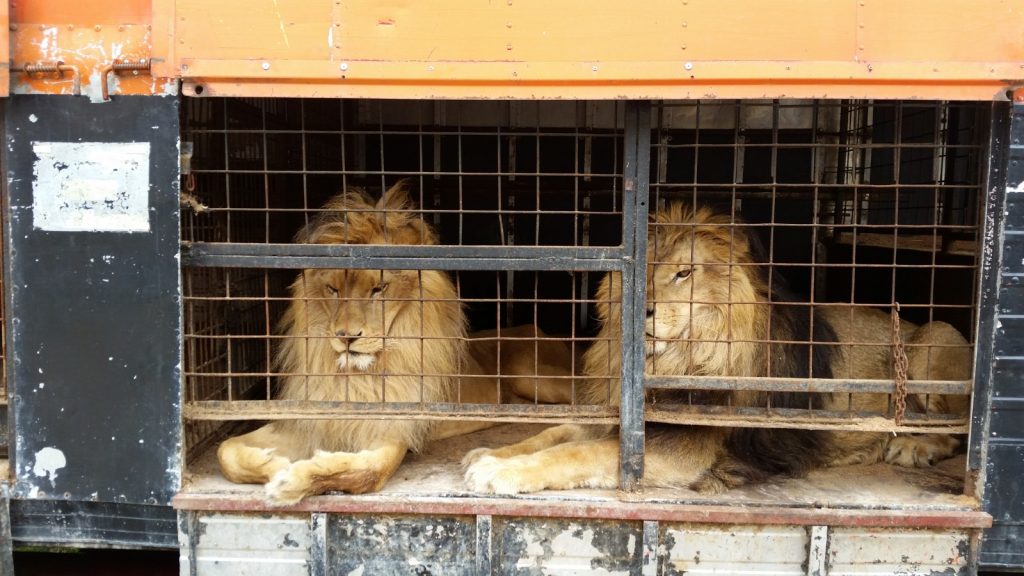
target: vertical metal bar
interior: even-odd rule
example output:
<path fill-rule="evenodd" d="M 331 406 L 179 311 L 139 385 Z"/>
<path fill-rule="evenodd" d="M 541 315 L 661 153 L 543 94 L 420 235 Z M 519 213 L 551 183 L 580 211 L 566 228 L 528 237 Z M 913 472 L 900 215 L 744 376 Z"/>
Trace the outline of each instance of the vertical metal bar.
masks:
<path fill-rule="evenodd" d="M 826 576 L 828 572 L 827 565 L 829 526 L 810 526 L 809 533 L 807 570 L 806 572 L 807 576 Z"/>
<path fill-rule="evenodd" d="M 184 525 L 186 540 L 186 553 L 189 564 L 189 576 L 198 576 L 197 553 L 201 531 L 199 517 L 198 513 L 193 511 L 180 512 L 181 516 L 179 522 Z"/>
<path fill-rule="evenodd" d="M 486 576 L 494 573 L 492 562 L 492 516 L 488 515 L 478 515 L 476 519 L 476 568 L 475 573 L 479 576 Z"/>
<path fill-rule="evenodd" d="M 620 489 L 629 492 L 640 490 L 643 472 L 644 424 L 644 363 L 646 264 L 650 158 L 651 106 L 649 102 L 627 102 L 624 129 L 624 172 L 623 241 L 626 253 L 633 255 L 633 263 L 624 265 L 622 276 L 622 357 L 620 423 Z"/>
<path fill-rule="evenodd" d="M 658 541 L 659 539 L 659 523 L 656 521 L 643 521 L 642 543 L 643 549 L 642 555 L 641 576 L 656 576 L 659 572 L 659 564 L 660 562 Z"/>
<path fill-rule="evenodd" d="M 312 513 L 310 520 L 310 532 L 311 536 L 308 560 L 309 576 L 326 576 L 328 562 L 327 529 L 328 517 L 326 513 Z"/>
<path fill-rule="evenodd" d="M 0 482 L 0 522 L 0 574 L 9 575 L 14 575 L 13 556 L 13 547 L 11 531 L 9 503 L 10 503 L 10 491 L 7 482 Z"/>
<path fill-rule="evenodd" d="M 991 405 L 994 348 L 996 327 L 995 316 L 998 304 L 1002 258 L 1002 235 L 1007 189 L 1024 183 L 1024 106 L 1016 105 L 1011 109 L 1007 103 L 992 104 L 987 155 L 986 194 L 981 249 L 981 267 L 978 294 L 977 342 L 974 365 L 974 384 L 972 397 L 971 428 L 969 436 L 968 467 L 965 493 L 981 497 L 985 482 L 984 470 Z"/>

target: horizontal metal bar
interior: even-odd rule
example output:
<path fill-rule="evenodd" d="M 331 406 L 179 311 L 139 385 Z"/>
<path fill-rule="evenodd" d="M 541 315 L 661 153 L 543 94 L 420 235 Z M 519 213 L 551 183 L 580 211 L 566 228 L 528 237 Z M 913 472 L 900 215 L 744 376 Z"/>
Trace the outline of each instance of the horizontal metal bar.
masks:
<path fill-rule="evenodd" d="M 247 400 L 231 401 L 207 400 L 186 403 L 182 410 L 184 418 L 192 420 L 306 420 L 311 419 L 334 420 L 344 419 L 373 420 L 399 418 L 410 420 L 450 419 L 503 422 L 541 423 L 570 422 L 589 424 L 617 424 L 619 411 L 615 407 L 586 405 L 582 406 L 521 404 L 504 404 L 500 405 L 478 404 L 391 402 L 384 403 L 274 400 Z"/>
<path fill-rule="evenodd" d="M 218 266 L 284 268 L 384 268 L 467 270 L 619 270 L 623 267 L 624 251 L 618 247 L 470 246 L 355 245 L 210 243 L 201 242 L 182 244 L 182 264 L 193 266 Z"/>
<path fill-rule="evenodd" d="M 553 491 L 550 496 L 538 495 L 516 498 L 446 497 L 375 494 L 365 495 L 329 495 L 309 497 L 288 508 L 274 507 L 258 495 L 247 497 L 225 492 L 205 493 L 183 491 L 174 498 L 173 507 L 179 510 L 207 510 L 217 512 L 250 512 L 263 511 L 322 512 L 346 514 L 453 515 L 486 515 L 510 517 L 572 518 L 619 520 L 652 520 L 734 525 L 780 525 L 941 528 L 985 528 L 991 526 L 992 517 L 966 498 L 964 507 L 945 510 L 912 505 L 893 507 L 838 508 L 834 507 L 734 505 L 713 504 L 698 498 L 667 502 L 661 499 L 645 501 L 642 496 L 625 499 L 624 493 L 612 494 L 605 500 L 589 495 L 584 499 L 567 497 Z"/>
<path fill-rule="evenodd" d="M 645 421 L 674 424 L 725 427 L 775 428 L 815 430 L 836 430 L 866 432 L 898 432 L 964 434 L 968 433 L 968 420 L 967 416 L 906 414 L 903 425 L 896 425 L 892 419 L 878 413 L 800 409 L 720 406 L 697 406 L 678 404 L 658 404 L 657 408 L 648 404 L 645 410 Z"/>
<path fill-rule="evenodd" d="M 739 390 L 773 392 L 840 393 L 873 393 L 892 394 L 896 392 L 895 382 L 891 380 L 857 379 L 836 379 L 814 378 L 806 379 L 786 378 L 737 377 L 675 376 L 648 376 L 645 380 L 645 388 L 651 389 L 700 390 L 704 391 L 723 390 Z M 908 393 L 916 394 L 970 395 L 973 386 L 972 381 L 909 380 L 906 384 Z"/>
<path fill-rule="evenodd" d="M 472 258 L 432 260 L 424 258 L 376 257 L 372 259 L 341 257 L 275 257 L 218 255 L 190 256 L 182 253 L 182 265 L 200 267 L 303 269 L 436 269 L 440 266 L 449 271 L 616 271 L 622 268 L 623 262 L 619 260 L 575 260 L 555 258 L 535 259 L 516 259 Z"/>

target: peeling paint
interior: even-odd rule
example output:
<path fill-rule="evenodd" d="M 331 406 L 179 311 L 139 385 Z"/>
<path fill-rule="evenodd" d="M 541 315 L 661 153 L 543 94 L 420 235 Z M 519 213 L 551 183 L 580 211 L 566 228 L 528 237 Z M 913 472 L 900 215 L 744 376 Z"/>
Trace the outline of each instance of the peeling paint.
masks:
<path fill-rule="evenodd" d="M 46 447 L 35 453 L 35 461 L 32 470 L 33 474 L 38 477 L 46 477 L 50 482 L 51 486 L 55 486 L 55 481 L 57 477 L 57 470 L 67 467 L 67 461 L 63 452 L 55 448 L 50 447 Z"/>
<path fill-rule="evenodd" d="M 149 168 L 150 146 L 148 142 L 134 143 L 104 143 L 32 142 L 37 159 L 34 164 L 33 224 L 36 229 L 52 231 L 87 231 L 142 232 L 149 231 Z"/>

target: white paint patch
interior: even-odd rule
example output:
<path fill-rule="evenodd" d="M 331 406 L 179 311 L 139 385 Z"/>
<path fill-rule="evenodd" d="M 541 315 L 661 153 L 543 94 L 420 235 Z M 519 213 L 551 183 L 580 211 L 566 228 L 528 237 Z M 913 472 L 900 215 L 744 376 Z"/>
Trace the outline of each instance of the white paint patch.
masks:
<path fill-rule="evenodd" d="M 29 115 L 29 120 L 31 123 L 35 123 L 38 121 L 38 117 L 36 115 L 32 114 Z"/>
<path fill-rule="evenodd" d="M 333 25 L 328 28 L 328 37 L 327 41 L 328 45 L 328 48 L 331 49 L 334 47 L 333 36 Z"/>
<path fill-rule="evenodd" d="M 1007 190 L 1008 193 L 1020 193 L 1024 192 L 1024 181 L 1020 182 L 1016 187 L 1008 187 Z"/>
<path fill-rule="evenodd" d="M 46 447 L 35 453 L 35 462 L 32 471 L 35 476 L 48 478 L 53 486 L 57 477 L 57 470 L 64 468 L 67 464 L 66 458 L 62 451 L 51 447 Z"/>
<path fill-rule="evenodd" d="M 34 166 L 33 207 L 33 224 L 36 229 L 52 231 L 149 232 L 149 169 L 150 143 L 102 143 L 32 142 L 37 159 Z"/>

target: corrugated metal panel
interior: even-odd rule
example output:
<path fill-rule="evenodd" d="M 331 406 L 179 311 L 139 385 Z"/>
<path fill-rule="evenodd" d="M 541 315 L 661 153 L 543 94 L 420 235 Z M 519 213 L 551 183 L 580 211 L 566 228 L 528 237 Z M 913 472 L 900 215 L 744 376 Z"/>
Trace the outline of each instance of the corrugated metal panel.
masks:
<path fill-rule="evenodd" d="M 1020 497 L 1024 486 L 1024 396 L 1024 161 L 1024 106 L 1016 105 L 1012 111 L 1009 142 L 994 139 L 991 171 L 997 179 L 1005 166 L 1005 206 L 1003 227 L 1001 263 L 998 298 L 994 316 L 994 336 L 991 375 L 991 412 L 987 424 L 978 428 L 974 448 L 986 456 L 984 493 L 985 509 L 993 515 L 994 527 L 986 532 L 982 548 L 981 564 L 994 567 L 1024 567 L 1024 548 L 1019 544 L 1024 536 L 1024 500 Z M 1009 163 L 1004 165 L 1006 149 L 996 150 L 996 146 L 1008 146 Z M 999 184 L 992 182 L 988 188 L 993 189 Z"/>
<path fill-rule="evenodd" d="M 805 575 L 809 541 L 808 528 L 800 526 L 742 526 L 730 525 L 714 526 L 690 524 L 666 525 L 661 530 L 659 549 L 660 561 L 659 573 L 667 576 L 682 575 L 712 574 Z"/>
<path fill-rule="evenodd" d="M 555 574 L 565 576 L 606 575 L 624 575 L 635 574 L 640 565 L 643 554 L 642 524 L 638 522 L 603 522 L 545 519 L 514 518 L 495 522 L 492 554 L 496 567 L 495 574 Z"/>
<path fill-rule="evenodd" d="M 195 521 L 192 537 L 194 545 L 182 547 L 186 553 L 182 555 L 181 570 L 182 576 L 192 575 L 191 561 L 196 565 L 194 573 L 209 576 L 307 576 L 310 572 L 309 553 L 311 546 L 310 516 L 280 515 L 215 515 L 198 516 Z"/>
<path fill-rule="evenodd" d="M 845 576 L 877 574 L 897 574 L 909 576 L 943 574 L 968 574 L 969 533 L 956 531 L 936 532 L 905 530 L 850 528 L 836 528 L 831 531 L 829 545 L 828 576 Z"/>
<path fill-rule="evenodd" d="M 472 576 L 475 572 L 476 531 L 474 517 L 403 517 L 381 516 L 351 516 L 331 515 L 327 525 L 327 575 L 332 576 L 353 576 L 381 574 L 435 574 Z"/>

